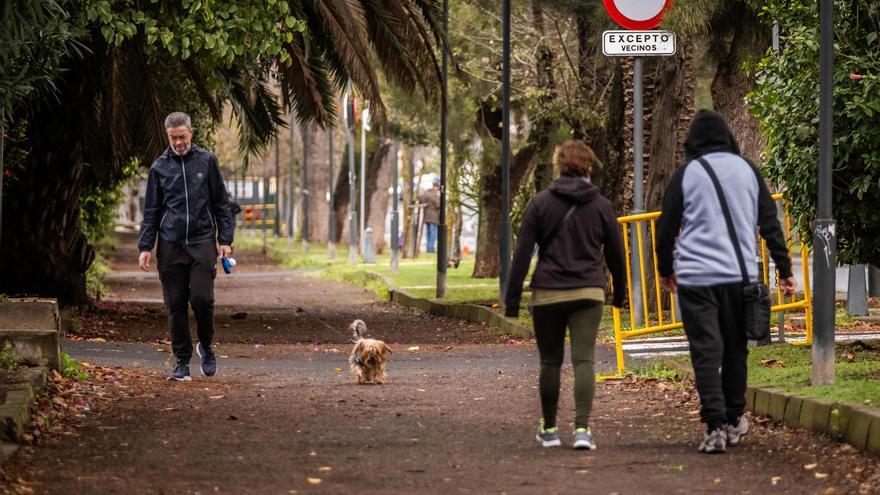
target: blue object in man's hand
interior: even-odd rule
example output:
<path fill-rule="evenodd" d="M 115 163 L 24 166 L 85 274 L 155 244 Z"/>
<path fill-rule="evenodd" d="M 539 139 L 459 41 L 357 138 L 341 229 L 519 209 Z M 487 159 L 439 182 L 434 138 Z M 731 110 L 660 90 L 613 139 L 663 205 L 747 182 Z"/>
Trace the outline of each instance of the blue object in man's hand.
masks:
<path fill-rule="evenodd" d="M 233 258 L 221 257 L 221 262 L 223 269 L 226 274 L 232 274 L 232 269 L 236 264 L 236 260 Z"/>

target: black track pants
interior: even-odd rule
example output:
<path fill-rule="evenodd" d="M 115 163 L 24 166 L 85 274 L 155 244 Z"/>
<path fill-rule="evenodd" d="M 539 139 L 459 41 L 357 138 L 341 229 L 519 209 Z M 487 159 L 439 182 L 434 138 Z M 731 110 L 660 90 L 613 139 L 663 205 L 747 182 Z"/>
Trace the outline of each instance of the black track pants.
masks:
<path fill-rule="evenodd" d="M 685 332 L 688 338 L 697 387 L 701 402 L 701 418 L 711 429 L 734 421 L 744 412 L 747 381 L 747 341 L 743 324 L 743 306 L 742 283 L 703 287 L 679 287 L 679 299 Z"/>
<path fill-rule="evenodd" d="M 162 284 L 165 307 L 168 315 L 173 352 L 177 359 L 189 362 L 194 352 L 189 328 L 188 305 L 192 306 L 197 326 L 198 340 L 209 347 L 213 340 L 214 284 L 216 269 L 217 250 L 215 244 L 210 242 L 186 246 L 160 241 L 157 250 L 157 261 L 159 274 Z"/>

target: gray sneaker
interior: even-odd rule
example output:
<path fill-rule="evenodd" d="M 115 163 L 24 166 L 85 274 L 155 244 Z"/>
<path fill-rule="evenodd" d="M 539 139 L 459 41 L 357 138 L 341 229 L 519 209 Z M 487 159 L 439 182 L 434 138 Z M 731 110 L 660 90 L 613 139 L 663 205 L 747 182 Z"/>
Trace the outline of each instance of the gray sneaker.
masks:
<path fill-rule="evenodd" d="M 545 429 L 543 417 L 540 422 L 536 437 L 537 440 L 542 443 L 542 447 L 556 447 L 561 446 L 561 441 L 556 427 Z"/>
<path fill-rule="evenodd" d="M 700 445 L 698 449 L 699 452 L 710 454 L 717 453 L 723 453 L 726 451 L 727 433 L 723 427 L 718 427 L 710 433 L 707 433 L 703 441 Z"/>
<path fill-rule="evenodd" d="M 187 362 L 183 360 L 178 360 L 172 372 L 168 377 L 167 380 L 187 381 L 191 381 L 190 371 L 189 366 Z"/>
<path fill-rule="evenodd" d="M 739 444 L 744 436 L 750 431 L 750 425 L 745 416 L 743 415 L 737 419 L 736 425 L 726 425 L 727 443 L 732 446 Z"/>
<path fill-rule="evenodd" d="M 595 450 L 597 447 L 593 440 L 590 428 L 577 428 L 574 433 L 573 448 L 577 450 Z"/>

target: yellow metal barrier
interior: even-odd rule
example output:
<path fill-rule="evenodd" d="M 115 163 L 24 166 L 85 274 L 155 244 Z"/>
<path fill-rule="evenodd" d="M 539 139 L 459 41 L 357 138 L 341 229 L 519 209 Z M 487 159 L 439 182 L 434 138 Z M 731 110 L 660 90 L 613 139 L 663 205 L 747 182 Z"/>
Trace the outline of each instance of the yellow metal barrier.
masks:
<path fill-rule="evenodd" d="M 623 341 L 645 335 L 671 331 L 683 328 L 676 314 L 675 294 L 669 293 L 669 319 L 665 319 L 663 308 L 663 300 L 657 264 L 656 241 L 656 221 L 661 212 L 648 213 L 619 217 L 618 221 L 621 225 L 627 261 L 631 258 L 630 233 L 631 228 L 636 228 L 637 250 L 639 273 L 633 275 L 630 261 L 626 264 L 629 310 L 629 330 L 623 330 L 621 310 L 615 307 L 613 311 L 614 334 L 616 347 L 618 375 L 623 375 L 625 368 L 624 364 Z M 806 344 L 812 343 L 812 308 L 809 273 L 808 248 L 801 242 L 800 252 L 804 283 L 804 297 L 799 301 L 796 295 L 785 296 L 777 284 L 775 303 L 771 308 L 772 312 L 804 310 L 806 317 Z M 653 259 L 653 294 L 656 310 L 653 314 L 649 311 L 649 297 L 650 291 L 647 285 L 643 232 L 645 222 L 650 230 L 650 248 Z M 644 322 L 638 326 L 632 309 L 634 304 L 632 280 L 638 275 L 641 284 L 641 296 Z M 760 255 L 763 261 L 763 282 L 769 286 L 768 256 L 766 242 L 760 239 Z M 784 233 L 786 237 L 789 257 L 791 257 L 793 245 L 790 216 L 785 207 Z M 774 194 L 773 200 L 782 201 L 782 194 Z"/>

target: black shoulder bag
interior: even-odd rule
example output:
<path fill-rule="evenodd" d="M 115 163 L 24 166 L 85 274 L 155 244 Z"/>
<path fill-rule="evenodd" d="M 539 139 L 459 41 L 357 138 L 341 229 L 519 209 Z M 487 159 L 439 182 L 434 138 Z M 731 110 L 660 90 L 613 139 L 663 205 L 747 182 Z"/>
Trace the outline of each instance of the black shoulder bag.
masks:
<path fill-rule="evenodd" d="M 751 283 L 747 271 L 744 259 L 728 205 L 717 176 L 707 162 L 702 158 L 697 158 L 709 176 L 715 188 L 718 197 L 729 235 L 734 247 L 743 280 L 742 285 L 743 289 L 744 321 L 746 336 L 748 340 L 765 341 L 769 338 L 770 324 L 771 302 L 768 287 L 762 283 Z"/>

